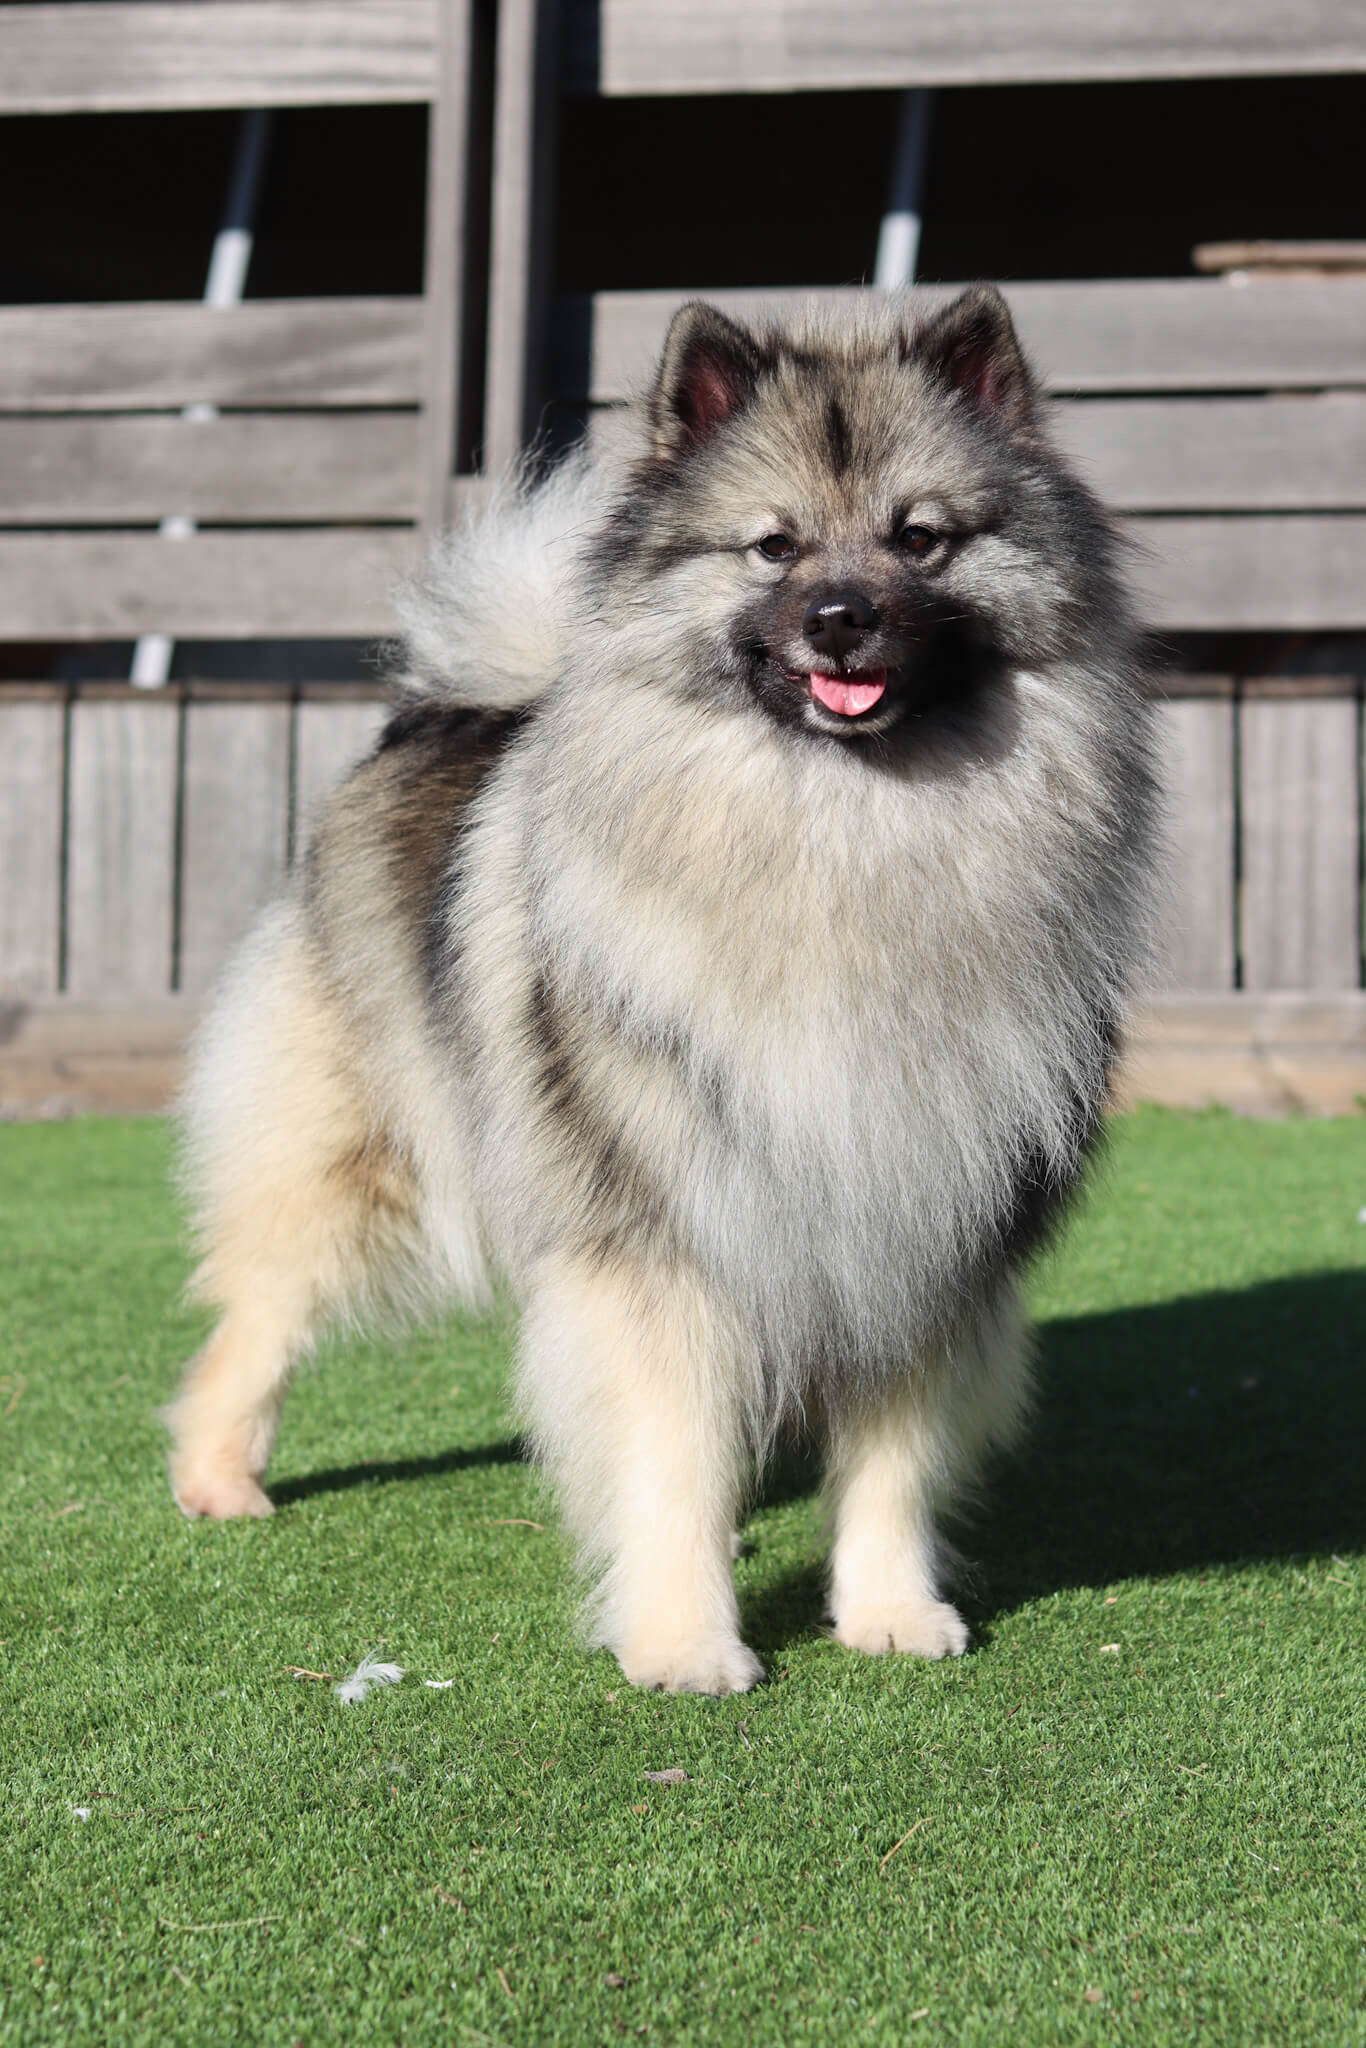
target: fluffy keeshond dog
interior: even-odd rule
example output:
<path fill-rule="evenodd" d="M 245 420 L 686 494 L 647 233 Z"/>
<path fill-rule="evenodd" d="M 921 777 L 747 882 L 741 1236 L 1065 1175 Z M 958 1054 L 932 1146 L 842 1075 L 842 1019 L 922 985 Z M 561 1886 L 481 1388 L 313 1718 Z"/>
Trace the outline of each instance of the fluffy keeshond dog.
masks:
<path fill-rule="evenodd" d="M 640 1686 L 724 1695 L 763 1676 L 742 1636 L 731 1561 L 748 1489 L 777 1435 L 797 1424 L 825 1445 L 834 1638 L 864 1653 L 959 1654 L 969 1638 L 944 1589 L 935 1515 L 1019 1420 L 1029 1379 L 1016 1276 L 1076 1184 L 1100 1120 L 1117 1033 L 1147 926 L 1154 806 L 1137 635 L 1106 516 L 1057 456 L 1003 299 L 980 287 L 926 318 L 898 299 L 784 331 L 749 331 L 701 302 L 677 313 L 632 447 L 512 489 L 443 548 L 407 600 L 404 667 L 384 736 L 333 796 L 288 894 L 266 914 L 231 969 L 199 1041 L 187 1095 L 187 1171 L 203 1253 L 197 1289 L 222 1317 L 170 1411 L 174 1495 L 188 1515 L 266 1514 L 262 1481 L 287 1379 L 321 1324 L 390 1302 L 482 1301 L 497 1280 L 520 1304 L 517 1403 L 590 1574 L 592 1631 Z"/>

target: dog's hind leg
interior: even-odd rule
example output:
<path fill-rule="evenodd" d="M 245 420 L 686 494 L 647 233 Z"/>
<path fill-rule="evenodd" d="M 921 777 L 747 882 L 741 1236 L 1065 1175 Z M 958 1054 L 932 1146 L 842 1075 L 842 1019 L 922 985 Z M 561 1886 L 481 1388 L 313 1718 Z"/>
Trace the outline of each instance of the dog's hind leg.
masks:
<path fill-rule="evenodd" d="M 186 1100 L 186 1170 L 202 1257 L 191 1291 L 220 1310 L 222 1320 L 186 1372 L 180 1393 L 163 1415 L 173 1437 L 170 1466 L 174 1495 L 186 1514 L 222 1518 L 271 1512 L 262 1483 L 290 1373 L 321 1326 L 386 1292 L 417 1241 L 417 1202 L 411 1174 L 364 1099 L 333 1003 L 316 983 L 287 907 L 267 920 L 234 968 L 195 1061 Z"/>
<path fill-rule="evenodd" d="M 749 1372 L 744 1344 L 698 1287 L 681 1274 L 634 1268 L 626 1261 L 580 1259 L 547 1266 L 532 1293 L 522 1332 L 520 1390 L 534 1439 L 597 1586 L 589 1608 L 593 1639 L 614 1651 L 629 1681 L 652 1689 L 719 1694 L 746 1690 L 764 1675 L 758 1659 L 741 1641 L 732 1562 L 734 1528 L 749 1474 L 742 1406 Z"/>
<path fill-rule="evenodd" d="M 1013 1291 L 1004 1286 L 955 1343 L 944 1346 L 879 1395 L 846 1405 L 833 1414 L 827 1489 L 834 1535 L 830 1602 L 836 1641 L 868 1653 L 906 1652 L 932 1658 L 961 1654 L 968 1644 L 968 1629 L 956 1609 L 942 1598 L 938 1580 L 941 1550 L 934 1517 L 972 1478 L 986 1450 L 1013 1437 L 1028 1395 L 1028 1354 Z"/>

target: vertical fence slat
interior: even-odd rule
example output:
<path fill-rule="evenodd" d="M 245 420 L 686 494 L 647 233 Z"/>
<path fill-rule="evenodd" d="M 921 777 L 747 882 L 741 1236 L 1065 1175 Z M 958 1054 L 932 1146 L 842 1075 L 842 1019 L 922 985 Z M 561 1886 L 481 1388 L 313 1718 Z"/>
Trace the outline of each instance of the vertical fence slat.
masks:
<path fill-rule="evenodd" d="M 226 957 L 254 914 L 278 885 L 285 869 L 288 820 L 291 705 L 286 701 L 252 701 L 245 693 L 235 702 L 192 702 L 187 706 L 179 986 L 189 994 L 200 994 L 211 986 Z"/>
<path fill-rule="evenodd" d="M 296 860 L 306 847 L 321 802 L 341 778 L 345 771 L 369 749 L 388 715 L 388 704 L 376 700 L 357 702 L 304 700 L 297 707 L 295 774 L 295 815 L 294 848 Z"/>
<path fill-rule="evenodd" d="M 1347 684 L 1322 685 L 1315 681 L 1285 685 L 1247 683 L 1241 711 L 1241 781 L 1243 856 L 1242 945 L 1245 986 L 1251 990 L 1341 990 L 1355 987 L 1359 980 L 1357 718 L 1355 698 Z"/>
<path fill-rule="evenodd" d="M 1172 696 L 1153 707 L 1160 763 L 1168 800 L 1168 837 L 1171 851 L 1170 886 L 1160 959 L 1162 983 L 1173 990 L 1232 991 L 1235 979 L 1235 873 L 1234 712 L 1232 684 L 1211 678 L 1210 695 Z"/>
<path fill-rule="evenodd" d="M 60 926 L 60 889 L 65 706 L 55 689 L 49 701 L 0 701 L 0 993 L 7 995 L 48 994 L 57 988 Z"/>
<path fill-rule="evenodd" d="M 178 707 L 174 699 L 121 697 L 103 700 L 93 692 L 72 706 L 68 855 L 67 986 L 74 995 L 165 995 L 171 986 Z"/>

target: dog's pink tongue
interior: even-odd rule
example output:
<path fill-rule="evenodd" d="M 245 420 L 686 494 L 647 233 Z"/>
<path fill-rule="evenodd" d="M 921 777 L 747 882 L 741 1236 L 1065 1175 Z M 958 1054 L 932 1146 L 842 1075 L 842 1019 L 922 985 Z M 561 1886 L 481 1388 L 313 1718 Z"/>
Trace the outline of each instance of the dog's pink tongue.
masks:
<path fill-rule="evenodd" d="M 840 715 L 849 716 L 864 712 L 878 701 L 886 690 L 886 673 L 883 669 L 855 681 L 847 681 L 838 677 L 818 672 L 811 672 L 810 683 L 813 697 L 827 709 Z"/>

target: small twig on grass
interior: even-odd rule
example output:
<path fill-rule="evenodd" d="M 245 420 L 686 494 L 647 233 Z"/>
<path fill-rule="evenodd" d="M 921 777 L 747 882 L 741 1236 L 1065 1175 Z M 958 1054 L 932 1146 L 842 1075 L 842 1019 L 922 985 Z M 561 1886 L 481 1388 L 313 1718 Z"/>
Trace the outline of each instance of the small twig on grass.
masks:
<path fill-rule="evenodd" d="M 195 1932 L 224 1930 L 248 1926 L 258 1926 L 282 1919 L 284 1915 L 254 1915 L 239 1919 L 225 1920 L 206 1923 L 175 1923 L 162 1920 L 158 1924 L 166 1931 Z"/>
<path fill-rule="evenodd" d="M 280 1668 L 298 1679 L 316 1681 L 333 1682 L 336 1675 L 323 1671 L 318 1671 L 286 1664 Z"/>
<path fill-rule="evenodd" d="M 879 1871 L 883 1870 L 892 1858 L 927 1822 L 930 1816 L 926 1815 L 921 1817 L 892 1847 L 879 1861 Z"/>
<path fill-rule="evenodd" d="M 28 1386 L 27 1377 L 21 1373 L 10 1375 L 0 1376 L 0 1395 L 9 1392 L 9 1398 L 3 1414 L 7 1417 L 12 1415 Z"/>
<path fill-rule="evenodd" d="M 544 1530 L 545 1525 L 527 1518 L 485 1518 L 487 1526 L 523 1526 L 540 1531 Z"/>
<path fill-rule="evenodd" d="M 434 1895 L 443 1902 L 456 1907 L 463 1917 L 468 1917 L 468 1912 L 463 1899 L 451 1894 L 439 1886 L 433 1886 Z"/>
<path fill-rule="evenodd" d="M 502 1966 L 496 1966 L 496 1974 L 505 1993 L 510 2000 L 515 2002 L 514 1995 L 511 1989 L 507 1975 Z"/>
<path fill-rule="evenodd" d="M 744 1743 L 746 1748 L 752 1751 L 754 1746 L 749 1739 L 744 1719 L 738 1722 L 738 1731 L 741 1739 Z"/>

